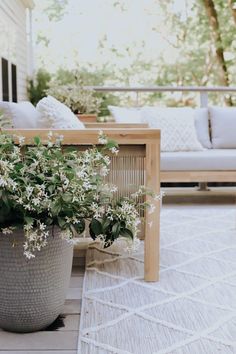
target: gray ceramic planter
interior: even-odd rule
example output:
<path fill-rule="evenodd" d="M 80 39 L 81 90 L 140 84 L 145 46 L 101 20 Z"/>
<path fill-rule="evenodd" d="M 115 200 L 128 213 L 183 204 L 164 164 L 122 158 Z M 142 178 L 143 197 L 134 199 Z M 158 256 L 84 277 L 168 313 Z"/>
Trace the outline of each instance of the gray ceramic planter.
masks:
<path fill-rule="evenodd" d="M 22 232 L 18 231 L 12 235 L 6 235 L 0 234 L 0 328 L 10 331 L 17 332 L 30 332 L 37 331 L 46 327 L 54 321 L 62 311 L 70 279 L 73 254 L 73 247 L 63 240 L 58 236 L 58 231 L 54 231 L 54 237 L 50 235 L 48 245 L 39 252 L 34 259 L 27 260 L 23 254 L 23 245 L 24 237 Z M 14 241 L 15 246 L 11 247 Z"/>

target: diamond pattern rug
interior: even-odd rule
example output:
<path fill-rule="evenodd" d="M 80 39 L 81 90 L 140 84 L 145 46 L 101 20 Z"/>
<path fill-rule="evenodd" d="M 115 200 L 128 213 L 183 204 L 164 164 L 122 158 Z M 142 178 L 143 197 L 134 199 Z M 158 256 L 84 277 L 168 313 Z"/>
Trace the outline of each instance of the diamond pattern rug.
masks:
<path fill-rule="evenodd" d="M 198 207 L 198 208 L 171 209 L 163 210 L 161 214 L 161 268 L 160 281 L 156 283 L 148 283 L 143 281 L 143 243 L 137 253 L 131 255 L 122 253 L 120 244 L 115 245 L 107 250 L 101 250 L 97 244 L 92 244 L 87 252 L 86 269 L 84 284 L 78 353 L 83 354 L 109 354 L 113 353 L 126 354 L 203 354 L 214 353 L 231 354 L 236 353 L 236 230 L 235 225 L 236 213 L 235 209 L 213 208 Z"/>

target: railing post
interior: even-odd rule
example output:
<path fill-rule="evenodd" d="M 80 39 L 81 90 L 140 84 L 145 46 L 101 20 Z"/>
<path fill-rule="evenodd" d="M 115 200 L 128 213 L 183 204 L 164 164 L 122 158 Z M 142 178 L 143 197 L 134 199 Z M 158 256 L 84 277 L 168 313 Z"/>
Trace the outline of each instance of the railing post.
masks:
<path fill-rule="evenodd" d="M 206 91 L 200 91 L 200 107 L 203 108 L 207 108 L 208 106 L 208 92 Z M 209 191 L 208 185 L 207 182 L 202 182 L 198 183 L 198 191 Z"/>
<path fill-rule="evenodd" d="M 136 91 L 136 106 L 139 107 L 139 91 Z"/>
<path fill-rule="evenodd" d="M 200 91 L 200 107 L 204 108 L 207 107 L 208 107 L 208 92 L 206 91 Z"/>

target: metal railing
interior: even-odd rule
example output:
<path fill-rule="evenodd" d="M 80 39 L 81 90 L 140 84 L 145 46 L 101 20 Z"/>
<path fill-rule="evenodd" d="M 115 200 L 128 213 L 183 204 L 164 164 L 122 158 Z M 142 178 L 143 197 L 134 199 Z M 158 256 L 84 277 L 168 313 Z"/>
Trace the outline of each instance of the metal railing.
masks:
<path fill-rule="evenodd" d="M 86 86 L 85 89 L 89 89 L 98 92 L 110 93 L 113 92 L 132 92 L 136 93 L 136 104 L 139 105 L 139 97 L 140 93 L 144 93 L 167 92 L 173 93 L 174 92 L 195 92 L 199 93 L 200 97 L 200 107 L 208 107 L 208 94 L 211 93 L 226 93 L 224 94 L 231 93 L 236 93 L 236 87 L 226 87 L 216 86 L 214 87 L 200 86 L 149 86 L 119 87 L 105 86 L 104 87 L 100 86 Z"/>

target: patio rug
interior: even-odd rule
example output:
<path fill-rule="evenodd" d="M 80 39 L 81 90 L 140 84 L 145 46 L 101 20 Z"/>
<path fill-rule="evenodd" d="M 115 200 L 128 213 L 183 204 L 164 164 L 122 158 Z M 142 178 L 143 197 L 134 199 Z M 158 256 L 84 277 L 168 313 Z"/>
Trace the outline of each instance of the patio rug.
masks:
<path fill-rule="evenodd" d="M 160 282 L 148 283 L 143 281 L 143 243 L 137 253 L 130 255 L 121 253 L 119 244 L 107 250 L 100 250 L 97 244 L 90 245 L 87 255 L 87 264 L 84 284 L 78 353 L 83 354 L 106 354 L 117 353 L 150 354 L 154 353 L 163 354 L 203 354 L 214 353 L 231 354 L 236 353 L 236 231 L 235 226 L 236 210 L 231 209 L 198 207 L 186 209 L 163 209 L 161 217 L 161 267 Z"/>

